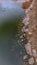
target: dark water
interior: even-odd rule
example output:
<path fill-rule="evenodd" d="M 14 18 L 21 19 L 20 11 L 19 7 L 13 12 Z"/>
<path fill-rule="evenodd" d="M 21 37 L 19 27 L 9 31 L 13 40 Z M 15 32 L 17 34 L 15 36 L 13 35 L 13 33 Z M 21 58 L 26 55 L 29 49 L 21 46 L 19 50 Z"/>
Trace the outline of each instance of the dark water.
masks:
<path fill-rule="evenodd" d="M 20 4 L 15 3 L 11 5 L 11 4 L 9 4 L 7 3 L 2 5 L 2 7 L 0 11 L 1 14 L 0 14 L 0 65 L 22 65 L 22 57 L 24 54 L 23 48 L 17 44 L 18 37 L 15 36 L 17 35 L 17 26 L 18 26 L 18 23 L 23 15 L 24 15 L 24 10 L 22 9 Z M 22 52 L 23 51 L 23 54 L 21 55 Z M 3 9 L 3 8 L 5 8 Z M 4 9 L 5 9 L 5 10 Z M 21 53 L 20 53 L 21 52 Z"/>

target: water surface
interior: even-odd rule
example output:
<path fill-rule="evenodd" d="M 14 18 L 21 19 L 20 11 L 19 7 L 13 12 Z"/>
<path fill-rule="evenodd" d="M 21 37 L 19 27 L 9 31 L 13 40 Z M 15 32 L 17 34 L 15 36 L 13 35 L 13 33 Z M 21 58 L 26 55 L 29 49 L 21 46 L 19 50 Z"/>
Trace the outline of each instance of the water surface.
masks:
<path fill-rule="evenodd" d="M 3 3 L 1 4 L 0 5 L 1 5 L 0 8 L 0 65 L 22 65 L 22 57 L 25 53 L 24 52 L 22 47 L 17 44 L 18 37 L 16 37 L 17 33 L 17 29 L 18 23 L 20 20 L 20 18 L 21 20 L 25 12 L 24 11 L 21 7 L 21 4 L 17 3 L 19 4 L 15 3 L 11 4 L 13 3 Z M 23 51 L 23 54 L 21 56 L 20 51 L 22 53 Z"/>

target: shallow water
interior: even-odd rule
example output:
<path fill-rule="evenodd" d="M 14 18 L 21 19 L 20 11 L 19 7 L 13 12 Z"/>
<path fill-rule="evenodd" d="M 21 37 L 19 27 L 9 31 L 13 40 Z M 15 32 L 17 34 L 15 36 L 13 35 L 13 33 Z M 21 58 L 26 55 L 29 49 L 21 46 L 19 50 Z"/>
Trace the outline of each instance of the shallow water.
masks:
<path fill-rule="evenodd" d="M 3 4 L 2 7 L 1 11 L 2 9 L 0 16 L 0 65 L 22 65 L 22 58 L 25 53 L 25 51 L 23 51 L 23 47 L 22 47 L 17 44 L 18 37 L 16 37 L 17 33 L 17 29 L 18 23 L 23 15 L 24 15 L 25 12 L 24 11 L 21 7 L 21 6 L 18 5 L 20 4 L 11 4 L 13 5 L 9 4 L 11 5 L 7 4 Z M 4 8 L 7 10 L 3 11 L 3 9 Z M 23 52 L 21 56 L 20 52 Z M 7 5 L 7 6 L 6 7 L 6 5 Z M 9 7 L 10 6 L 12 7 Z M 8 15 L 7 16 L 7 14 L 8 14 Z"/>

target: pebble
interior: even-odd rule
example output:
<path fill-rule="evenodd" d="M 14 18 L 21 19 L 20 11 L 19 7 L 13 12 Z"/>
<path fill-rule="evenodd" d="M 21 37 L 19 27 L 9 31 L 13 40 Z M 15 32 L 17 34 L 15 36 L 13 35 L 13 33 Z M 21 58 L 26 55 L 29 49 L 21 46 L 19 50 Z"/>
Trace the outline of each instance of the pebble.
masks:
<path fill-rule="evenodd" d="M 24 21 L 24 25 L 26 26 L 30 24 L 29 23 L 28 21 Z"/>
<path fill-rule="evenodd" d="M 26 23 L 25 21 L 25 26 L 29 25 L 29 24 L 28 20 Z"/>
<path fill-rule="evenodd" d="M 29 64 L 32 65 L 34 64 L 34 58 L 32 56 L 28 61 Z"/>
<path fill-rule="evenodd" d="M 22 34 L 20 37 L 21 38 L 23 38 Z"/>
<path fill-rule="evenodd" d="M 28 32 L 30 30 L 26 29 L 25 32 Z"/>
<path fill-rule="evenodd" d="M 27 54 L 32 55 L 31 45 L 32 44 L 28 43 L 24 45 L 26 46 L 25 47 Z"/>
<path fill-rule="evenodd" d="M 25 25 L 22 29 L 22 32 L 25 32 Z"/>
<path fill-rule="evenodd" d="M 29 23 L 29 17 L 26 17 L 23 21 L 23 22 L 26 27 Z"/>
<path fill-rule="evenodd" d="M 28 17 L 24 19 L 23 22 L 24 23 L 28 21 L 29 21 L 29 17 Z"/>
<path fill-rule="evenodd" d="M 32 55 L 35 57 L 37 57 L 37 54 L 35 49 L 32 50 Z"/>
<path fill-rule="evenodd" d="M 24 39 L 21 39 L 21 43 L 23 40 Z"/>
<path fill-rule="evenodd" d="M 28 32 L 29 31 L 28 28 L 26 30 L 25 27 L 23 27 L 22 30 L 22 32 Z"/>
<path fill-rule="evenodd" d="M 31 43 L 31 40 L 30 40 L 27 42 Z"/>
<path fill-rule="evenodd" d="M 37 58 L 35 60 L 37 63 Z"/>
<path fill-rule="evenodd" d="M 29 35 L 32 35 L 32 32 L 28 32 Z"/>
<path fill-rule="evenodd" d="M 28 57 L 26 54 L 24 57 L 23 55 L 23 60 L 27 59 Z"/>

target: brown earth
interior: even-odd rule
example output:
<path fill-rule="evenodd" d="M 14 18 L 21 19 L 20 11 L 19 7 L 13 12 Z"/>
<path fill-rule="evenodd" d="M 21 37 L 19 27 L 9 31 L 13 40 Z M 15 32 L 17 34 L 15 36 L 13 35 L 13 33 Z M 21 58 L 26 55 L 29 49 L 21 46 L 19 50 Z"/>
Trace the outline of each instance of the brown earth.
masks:
<path fill-rule="evenodd" d="M 33 6 L 31 11 L 30 12 L 30 21 L 29 19 L 30 23 L 28 28 L 30 29 L 28 30 L 32 32 L 32 35 L 28 37 L 31 41 L 32 49 L 35 49 L 37 53 L 37 0 L 35 0 L 35 2 Z M 36 61 L 34 65 L 37 65 Z"/>
<path fill-rule="evenodd" d="M 31 42 L 32 49 L 35 49 L 37 53 L 37 0 L 35 0 L 35 1 L 32 8 L 29 12 L 30 16 L 28 17 L 30 17 L 29 22 L 30 22 L 28 26 L 29 32 L 33 33 L 31 35 L 27 34 L 28 41 L 29 39 Z M 31 4 L 24 3 L 23 6 L 24 10 L 25 9 Z M 37 64 L 36 60 L 35 63 L 32 65 L 37 65 Z M 33 59 L 35 60 L 37 57 L 35 58 Z M 30 65 L 28 63 L 26 65 Z M 24 65 L 25 65 L 25 63 L 23 64 Z M 25 5 L 26 4 L 28 5 Z"/>

